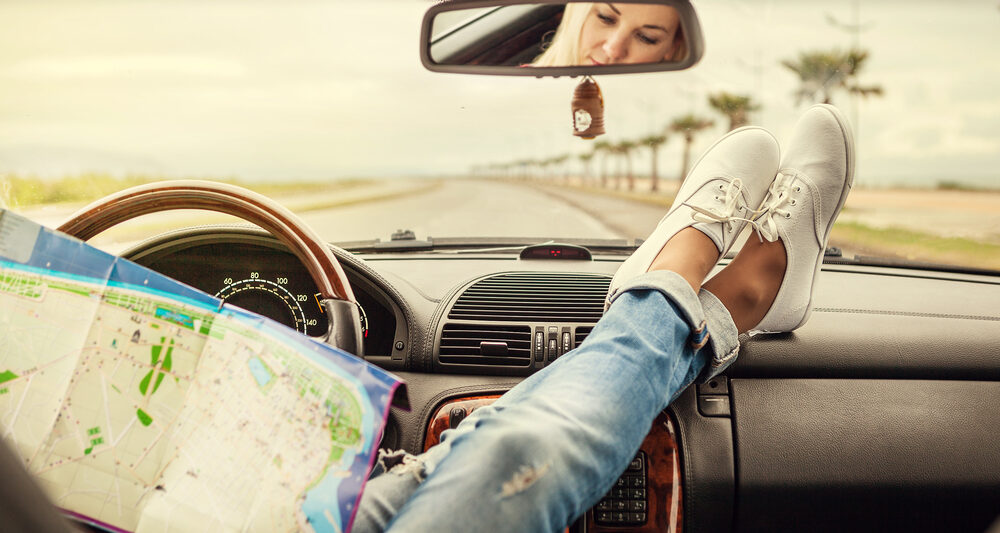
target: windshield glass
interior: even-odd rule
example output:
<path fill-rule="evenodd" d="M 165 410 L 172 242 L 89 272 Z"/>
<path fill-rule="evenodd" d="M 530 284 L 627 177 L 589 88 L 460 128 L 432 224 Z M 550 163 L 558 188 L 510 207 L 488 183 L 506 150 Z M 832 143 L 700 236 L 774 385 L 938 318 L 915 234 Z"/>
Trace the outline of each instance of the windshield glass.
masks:
<path fill-rule="evenodd" d="M 991 2 L 804 2 L 800 0 L 695 2 L 707 45 L 704 60 L 689 71 L 598 77 L 605 103 L 605 135 L 587 141 L 573 136 L 570 102 L 578 80 L 445 75 L 424 71 L 417 56 L 420 21 L 428 1 L 42 2 L 8 0 L 0 4 L 0 170 L 5 205 L 53 227 L 89 201 L 131 185 L 160 179 L 191 178 L 231 181 L 265 193 L 300 214 L 323 238 L 338 242 L 389 237 L 396 229 L 411 229 L 417 237 L 522 237 L 536 239 L 644 238 L 664 213 L 688 164 L 725 132 L 741 124 L 762 125 L 784 140 L 799 114 L 811 103 L 829 101 L 843 109 L 855 127 L 858 159 L 856 185 L 830 243 L 857 254 L 1000 269 L 1000 70 L 1000 10 Z M 201 213 L 147 216 L 95 240 L 113 252 L 174 225 L 225 220 L 219 216 Z"/>

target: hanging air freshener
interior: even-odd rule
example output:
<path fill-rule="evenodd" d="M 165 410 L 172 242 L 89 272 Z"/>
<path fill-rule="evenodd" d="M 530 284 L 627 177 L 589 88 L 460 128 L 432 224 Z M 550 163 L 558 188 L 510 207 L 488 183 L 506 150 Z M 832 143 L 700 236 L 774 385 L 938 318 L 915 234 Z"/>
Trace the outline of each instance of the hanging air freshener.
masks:
<path fill-rule="evenodd" d="M 573 117 L 573 135 L 586 139 L 592 139 L 605 133 L 603 122 L 603 99 L 600 88 L 593 78 L 587 76 L 576 86 L 571 104 Z"/>

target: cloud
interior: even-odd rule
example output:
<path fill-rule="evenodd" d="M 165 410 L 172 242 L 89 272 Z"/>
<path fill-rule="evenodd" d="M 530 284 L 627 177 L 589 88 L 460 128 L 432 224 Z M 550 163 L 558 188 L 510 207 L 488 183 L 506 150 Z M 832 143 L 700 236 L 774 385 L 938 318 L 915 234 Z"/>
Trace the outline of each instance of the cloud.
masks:
<path fill-rule="evenodd" d="M 569 103 L 577 80 L 465 76 L 429 73 L 420 66 L 417 43 L 421 17 L 431 2 L 386 0 L 310 2 L 262 1 L 80 2 L 0 2 L 0 148 L 13 158 L 15 146 L 56 144 L 97 150 L 105 147 L 162 161 L 167 169 L 261 175 L 459 172 L 472 165 L 587 151 L 593 144 L 570 136 Z M 885 86 L 885 96 L 859 103 L 859 168 L 884 168 L 906 174 L 930 173 L 940 161 L 959 161 L 978 168 L 1000 168 L 1000 116 L 998 56 L 995 9 L 986 17 L 976 3 L 888 2 L 861 5 L 861 22 L 876 21 L 859 37 L 872 54 L 861 81 Z M 708 47 L 702 63 L 686 72 L 598 77 L 606 102 L 605 123 L 609 140 L 632 139 L 661 129 L 677 115 L 693 112 L 716 119 L 718 125 L 697 138 L 693 153 L 704 149 L 725 129 L 725 120 L 707 106 L 706 93 L 720 89 L 753 96 L 764 107 L 752 119 L 784 139 L 804 107 L 793 104 L 798 79 L 778 62 L 805 50 L 849 47 L 852 36 L 825 22 L 827 12 L 840 20 L 851 20 L 851 5 L 792 0 L 722 1 L 697 3 Z M 675 136 L 661 152 L 661 168 L 676 174 L 682 143 Z M 840 92 L 833 99 L 853 118 L 848 94 Z M 64 160 L 96 161 L 75 152 L 65 152 Z"/>
<path fill-rule="evenodd" d="M 897 121 L 882 128 L 877 138 L 878 149 L 887 156 L 904 157 L 915 160 L 936 158 L 944 156 L 990 156 L 1000 153 L 1000 136 L 978 135 L 970 131 L 964 117 L 952 115 L 932 117 L 900 117 Z"/>
<path fill-rule="evenodd" d="M 151 78 L 177 80 L 193 79 L 204 80 L 233 80 L 247 76 L 247 68 L 240 62 L 230 59 L 188 55 L 168 55 L 136 54 L 126 55 L 65 57 L 49 57 L 30 59 L 18 62 L 2 71 L 1 75 L 13 81 L 34 82 L 67 82 L 104 79 L 112 80 Z"/>

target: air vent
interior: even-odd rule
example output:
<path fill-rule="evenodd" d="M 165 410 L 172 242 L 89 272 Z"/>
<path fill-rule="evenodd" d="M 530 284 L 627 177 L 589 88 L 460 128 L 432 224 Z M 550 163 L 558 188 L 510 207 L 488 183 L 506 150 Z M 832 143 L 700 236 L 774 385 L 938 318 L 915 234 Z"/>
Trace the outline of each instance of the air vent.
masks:
<path fill-rule="evenodd" d="M 439 360 L 442 363 L 526 367 L 531 363 L 531 329 L 527 326 L 460 324 L 445 324 L 442 331 Z"/>
<path fill-rule="evenodd" d="M 477 282 L 470 287 L 458 298 L 449 314 L 450 319 L 501 321 L 578 322 L 597 322 L 603 312 L 604 299 L 610 282 L 610 277 L 600 275 L 551 273 L 512 273 L 493 276 Z"/>
<path fill-rule="evenodd" d="M 576 328 L 575 333 L 574 344 L 574 348 L 579 347 L 582 343 L 584 339 L 588 336 L 593 329 L 593 327 L 589 326 L 581 326 Z"/>

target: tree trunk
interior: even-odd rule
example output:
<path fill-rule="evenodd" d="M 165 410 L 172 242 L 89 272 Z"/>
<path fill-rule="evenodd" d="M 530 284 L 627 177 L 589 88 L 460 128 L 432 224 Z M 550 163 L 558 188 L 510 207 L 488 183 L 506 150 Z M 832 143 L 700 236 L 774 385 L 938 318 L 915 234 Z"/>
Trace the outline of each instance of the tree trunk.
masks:
<path fill-rule="evenodd" d="M 691 135 L 685 134 L 684 139 L 684 143 L 685 143 L 683 152 L 681 172 L 679 178 L 679 182 L 683 183 L 688 171 L 689 158 L 691 145 L 693 142 L 693 136 Z"/>
<path fill-rule="evenodd" d="M 635 188 L 634 177 L 632 170 L 631 159 L 630 154 L 626 153 L 624 156 L 626 164 L 626 173 L 628 188 L 629 192 L 634 191 Z"/>
<path fill-rule="evenodd" d="M 729 131 L 732 131 L 736 129 L 744 126 L 748 124 L 747 115 L 745 111 L 738 111 L 729 115 L 730 124 L 729 125 Z"/>
<path fill-rule="evenodd" d="M 652 155 L 651 182 L 651 191 L 656 193 L 659 189 L 658 181 L 658 147 L 656 146 L 651 147 Z"/>

